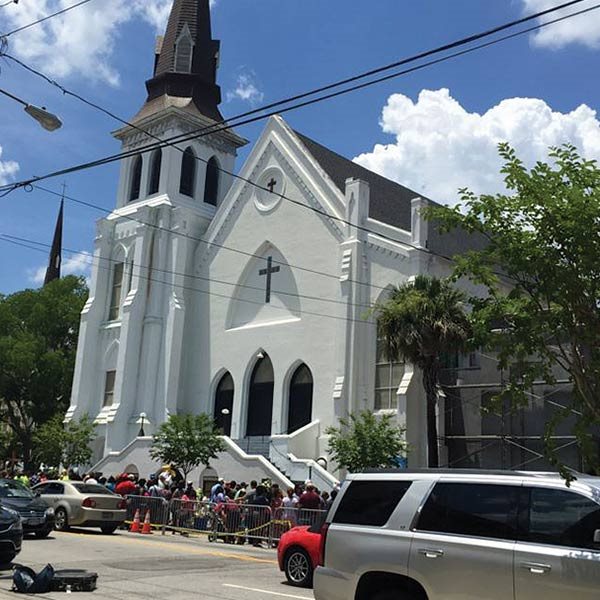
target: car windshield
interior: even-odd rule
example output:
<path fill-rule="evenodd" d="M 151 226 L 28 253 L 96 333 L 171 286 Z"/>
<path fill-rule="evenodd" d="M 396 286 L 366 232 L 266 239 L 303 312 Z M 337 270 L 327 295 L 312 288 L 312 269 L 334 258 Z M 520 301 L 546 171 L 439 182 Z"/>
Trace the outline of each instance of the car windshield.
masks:
<path fill-rule="evenodd" d="M 19 498 L 30 499 L 34 497 L 34 495 L 26 486 L 19 482 L 10 480 L 0 480 L 0 498 Z"/>
<path fill-rule="evenodd" d="M 72 484 L 77 491 L 82 494 L 108 495 L 114 495 L 111 491 L 104 487 L 100 485 L 80 483 L 75 483 L 77 484 Z"/>

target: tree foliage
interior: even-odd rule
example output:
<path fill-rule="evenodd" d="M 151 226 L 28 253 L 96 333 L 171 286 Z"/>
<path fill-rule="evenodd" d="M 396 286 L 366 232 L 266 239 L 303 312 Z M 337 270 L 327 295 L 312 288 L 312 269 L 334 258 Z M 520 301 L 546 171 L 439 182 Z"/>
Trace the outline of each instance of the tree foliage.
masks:
<path fill-rule="evenodd" d="M 407 360 L 422 370 L 427 406 L 428 463 L 431 468 L 439 466 L 436 406 L 440 383 L 439 378 L 442 357 L 447 354 L 463 352 L 467 347 L 472 335 L 471 327 L 463 305 L 466 296 L 448 281 L 429 276 L 419 275 L 414 280 L 392 289 L 388 299 L 374 310 L 378 320 L 378 335 L 385 340 L 387 358 L 394 361 Z"/>
<path fill-rule="evenodd" d="M 26 467 L 30 466 L 33 436 L 36 428 L 47 422 L 57 413 L 64 413 L 69 403 L 81 311 L 88 296 L 88 291 L 83 278 L 69 276 L 51 283 L 37 290 L 27 290 L 6 296 L 0 296 L 0 419 L 10 428 Z"/>
<path fill-rule="evenodd" d="M 216 428 L 213 418 L 206 414 L 198 415 L 171 415 L 167 422 L 163 423 L 154 435 L 153 443 L 150 453 L 153 459 L 168 463 L 182 471 L 186 480 L 189 473 L 196 467 L 202 464 L 208 465 L 210 460 L 216 457 L 225 447 Z"/>
<path fill-rule="evenodd" d="M 57 467 L 63 466 L 67 468 L 88 465 L 93 455 L 91 445 L 96 436 L 96 426 L 86 414 L 78 421 L 74 420 L 65 425 L 62 414 L 58 414 L 39 428 L 34 434 L 33 443 L 33 455 L 35 462 L 39 464 L 43 463 L 47 467 Z"/>
<path fill-rule="evenodd" d="M 533 383 L 539 380 L 554 384 L 558 373 L 566 374 L 573 384 L 573 404 L 555 415 L 547 427 L 545 436 L 549 458 L 557 462 L 551 438 L 559 420 L 576 415 L 575 431 L 581 448 L 591 465 L 597 466 L 596 445 L 591 442 L 590 426 L 600 424 L 600 170 L 594 161 L 582 160 L 574 147 L 567 145 L 549 150 L 550 164 L 539 162 L 529 171 L 507 144 L 501 144 L 500 153 L 505 162 L 503 171 L 508 194 L 477 196 L 467 190 L 462 191 L 462 206 L 432 210 L 430 216 L 439 221 L 445 231 L 458 228 L 482 237 L 487 245 L 457 258 L 455 277 L 467 277 L 486 289 L 488 295 L 471 299 L 476 336 L 482 346 L 498 351 L 501 368 L 507 369 L 516 364 L 519 368 L 509 370 L 509 380 L 503 395 L 518 406 L 528 402 Z"/>
<path fill-rule="evenodd" d="M 368 411 L 364 411 L 356 415 L 351 413 L 347 419 L 340 419 L 340 428 L 329 427 L 326 432 L 330 437 L 328 452 L 333 460 L 338 464 L 339 468 L 346 469 L 352 472 L 359 472 L 369 468 L 397 467 L 399 457 L 406 457 L 407 445 L 405 441 L 405 430 L 394 423 L 392 415 L 385 415 L 378 417 Z"/>

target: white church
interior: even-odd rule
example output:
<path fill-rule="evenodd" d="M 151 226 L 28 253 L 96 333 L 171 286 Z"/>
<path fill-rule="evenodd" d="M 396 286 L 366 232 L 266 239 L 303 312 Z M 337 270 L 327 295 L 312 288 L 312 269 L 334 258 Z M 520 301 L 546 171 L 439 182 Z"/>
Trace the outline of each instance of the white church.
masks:
<path fill-rule="evenodd" d="M 212 39 L 208 0 L 175 0 L 164 38 L 158 38 L 154 75 L 147 83 L 148 98 L 130 125 L 114 133 L 124 151 L 114 212 L 97 224 L 90 297 L 83 311 L 72 398 L 67 420 L 90 414 L 98 425 L 95 455 L 98 470 L 108 473 L 137 470 L 143 478 L 156 469 L 148 454 L 153 431 L 173 413 L 210 413 L 223 431 L 227 450 L 208 467 L 201 467 L 195 475 L 198 484 L 218 476 L 243 480 L 268 477 L 282 485 L 310 478 L 323 488 L 333 485 L 337 475 L 328 455 L 326 429 L 348 413 L 366 409 L 378 414 L 392 413 L 407 430 L 410 466 L 426 465 L 425 407 L 420 376 L 411 366 L 386 362 L 369 307 L 384 297 L 388 288 L 421 273 L 445 275 L 449 264 L 436 255 L 453 255 L 465 241 L 457 236 L 440 236 L 419 214 L 428 201 L 406 188 L 365 169 L 299 133 L 280 117 L 271 117 L 237 176 L 233 176 L 237 151 L 248 142 L 231 129 L 219 128 L 221 91 L 216 82 L 219 42 Z M 148 152 L 145 146 L 177 136 L 184 139 Z M 440 433 L 444 432 L 443 401 L 440 397 Z"/>

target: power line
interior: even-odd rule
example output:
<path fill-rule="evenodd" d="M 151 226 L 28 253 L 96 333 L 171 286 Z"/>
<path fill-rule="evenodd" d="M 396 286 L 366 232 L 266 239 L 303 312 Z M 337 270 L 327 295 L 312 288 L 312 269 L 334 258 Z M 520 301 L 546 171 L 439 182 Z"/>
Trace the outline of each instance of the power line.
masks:
<path fill-rule="evenodd" d="M 173 230 L 151 223 L 136 218 L 129 215 L 119 215 L 119 217 L 129 221 L 145 225 L 155 230 L 177 235 L 186 239 L 205 244 L 209 247 L 215 247 L 220 248 L 251 258 L 265 259 L 263 256 L 215 242 L 209 242 L 200 237 L 196 237 L 178 230 Z M 297 269 L 301 271 L 321 276 L 339 281 L 340 275 L 330 273 L 281 261 L 274 259 L 274 263 Z M 107 214 L 112 214 L 112 211 L 103 207 L 65 195 L 63 199 L 85 206 L 96 209 Z M 375 289 L 387 290 L 389 288 L 351 279 L 348 279 L 348 282 L 371 287 Z M 35 188 L 61 198 L 63 194 L 35 184 Z"/>
<path fill-rule="evenodd" d="M 232 300 L 263 307 L 264 303 L 242 298 L 233 298 L 229 295 L 222 294 L 161 279 L 156 279 L 150 276 L 140 274 L 136 274 L 137 278 L 153 283 L 170 286 L 177 289 L 194 292 L 228 300 Z M 352 319 L 340 316 L 305 310 L 301 310 L 301 314 L 366 325 L 375 326 L 376 324 L 372 321 L 357 319 Z M 0 233 L 0 240 L 17 246 L 22 247 L 45 254 L 48 253 L 42 248 L 36 247 L 36 245 L 43 245 L 39 242 L 22 238 L 19 242 Z M 283 310 L 289 313 L 289 308 L 272 305 L 270 307 L 279 310 Z M 107 267 L 97 264 L 96 267 L 106 271 L 112 271 L 111 267 Z M 144 267 L 150 271 L 161 271 L 152 267 Z M 72 252 L 74 254 L 86 254 L 81 252 Z M 91 257 L 93 262 L 95 257 Z M 45 247 L 50 245 L 43 244 Z"/>
<path fill-rule="evenodd" d="M 151 144 L 65 169 L 0 187 L 0 191 L 6 191 L 6 195 L 17 188 L 47 179 L 97 167 L 148 151 L 183 142 L 245 125 L 279 114 L 285 113 L 318 103 L 392 79 L 475 51 L 525 34 L 600 8 L 600 4 L 529 28 L 468 49 L 414 67 L 313 99 L 255 117 L 232 123 L 244 116 L 262 112 L 269 107 L 279 106 L 290 103 L 292 99 L 286 99 L 232 118 L 229 123 L 221 121 L 187 134 L 182 134 L 165 139 L 159 144 Z M 494 32 L 514 26 L 514 23 L 522 23 L 578 3 L 585 0 L 573 0 L 573 1 L 496 28 Z M 482 33 L 421 54 L 432 55 L 450 47 L 456 47 L 469 43 L 474 39 L 479 39 L 492 33 Z M 298 95 L 293 98 L 303 98 L 316 94 L 321 89 L 332 89 L 343 84 L 338 82 L 317 90 Z M 417 55 L 394 64 L 406 64 L 419 59 L 423 55 Z M 350 79 L 354 81 L 366 77 L 368 74 L 362 74 Z M 392 68 L 390 65 L 373 71 L 380 72 Z M 118 117 L 116 118 L 132 127 L 136 127 Z M 91 102 L 83 100 L 92 106 Z M 80 96 L 72 93 L 75 97 Z"/>
<path fill-rule="evenodd" d="M 171 270 L 154 267 L 145 266 L 131 262 L 131 266 L 136 266 L 158 272 L 216 284 L 239 288 L 247 289 L 264 293 L 264 287 L 261 287 L 238 283 Z M 271 293 L 297 298 L 367 309 L 375 308 L 373 304 L 360 304 L 349 302 L 318 296 L 313 296 L 283 291 L 274 288 Z M 48 249 L 52 248 L 51 244 L 36 241 L 25 238 L 4 233 L 0 233 L 0 238 L 26 244 L 32 244 L 38 247 L 42 247 Z M 115 264 L 121 264 L 123 261 L 109 257 L 94 257 L 88 253 L 83 251 L 77 251 L 63 246 L 61 250 L 71 255 L 88 257 L 94 260 L 100 260 Z"/>
<path fill-rule="evenodd" d="M 73 5 L 67 7 L 61 10 L 41 18 L 33 22 L 13 30 L 3 35 L 3 37 L 8 38 L 8 37 L 25 30 L 42 23 L 55 17 L 63 14 L 88 3 L 92 0 L 81 0 L 81 1 Z"/>

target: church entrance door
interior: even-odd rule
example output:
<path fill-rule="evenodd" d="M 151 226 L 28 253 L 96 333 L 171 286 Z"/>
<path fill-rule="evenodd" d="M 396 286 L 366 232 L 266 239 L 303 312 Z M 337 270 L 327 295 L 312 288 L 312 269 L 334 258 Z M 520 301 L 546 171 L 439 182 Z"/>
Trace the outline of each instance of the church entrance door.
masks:
<path fill-rule="evenodd" d="M 271 432 L 273 401 L 274 380 L 273 367 L 270 359 L 266 354 L 256 364 L 253 372 L 250 384 L 248 403 L 247 422 L 247 429 L 246 434 L 248 437 L 257 436 L 270 436 Z"/>
<path fill-rule="evenodd" d="M 233 379 L 230 373 L 225 373 L 220 381 L 215 394 L 214 411 L 214 418 L 216 427 L 222 431 L 225 436 L 231 436 L 232 415 L 234 394 L 234 384 Z"/>
<path fill-rule="evenodd" d="M 307 425 L 311 422 L 312 416 L 313 378 L 310 370 L 305 364 L 301 364 L 295 372 L 290 382 L 288 414 L 288 427 L 287 432 L 290 434 Z"/>

